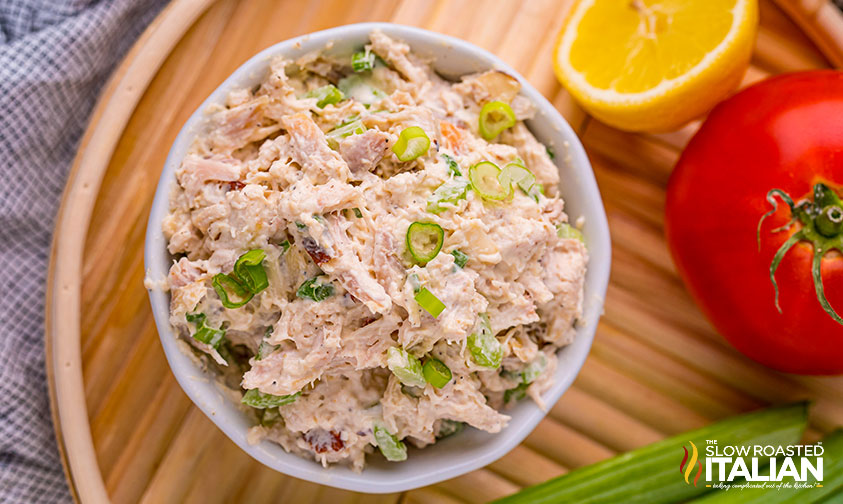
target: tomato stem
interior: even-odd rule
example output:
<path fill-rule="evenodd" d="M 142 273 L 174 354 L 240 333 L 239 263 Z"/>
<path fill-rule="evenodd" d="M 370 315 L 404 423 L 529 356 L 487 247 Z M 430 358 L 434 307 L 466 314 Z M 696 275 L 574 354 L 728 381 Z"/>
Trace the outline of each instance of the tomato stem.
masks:
<path fill-rule="evenodd" d="M 808 197 L 794 204 L 793 199 L 783 190 L 773 189 L 768 192 L 766 198 L 773 208 L 763 215 L 759 221 L 757 232 L 758 245 L 760 250 L 760 235 L 763 222 L 778 210 L 778 197 L 790 207 L 791 219 L 789 223 L 772 231 L 774 233 L 789 229 L 797 221 L 801 224 L 801 228 L 792 234 L 777 251 L 770 265 L 770 278 L 774 288 L 776 309 L 782 313 L 779 301 L 779 289 L 775 278 L 775 274 L 781 262 L 791 248 L 800 241 L 810 242 L 813 246 L 812 275 L 817 299 L 824 310 L 834 320 L 843 326 L 843 319 L 838 315 L 825 296 L 821 272 L 822 260 L 827 252 L 835 249 L 843 253 L 843 202 L 838 195 L 825 184 L 817 183 L 813 189 L 813 202 Z"/>

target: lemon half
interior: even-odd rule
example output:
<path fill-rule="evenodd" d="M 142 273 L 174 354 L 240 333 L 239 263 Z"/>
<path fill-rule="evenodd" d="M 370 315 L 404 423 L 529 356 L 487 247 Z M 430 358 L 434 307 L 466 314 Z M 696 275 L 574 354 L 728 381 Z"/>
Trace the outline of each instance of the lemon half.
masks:
<path fill-rule="evenodd" d="M 707 111 L 739 84 L 749 63 L 758 22 L 757 0 L 581 0 L 574 6 L 558 37 L 554 57 L 554 69 L 561 82 L 591 115 L 612 126 L 631 131 L 670 131 Z"/>

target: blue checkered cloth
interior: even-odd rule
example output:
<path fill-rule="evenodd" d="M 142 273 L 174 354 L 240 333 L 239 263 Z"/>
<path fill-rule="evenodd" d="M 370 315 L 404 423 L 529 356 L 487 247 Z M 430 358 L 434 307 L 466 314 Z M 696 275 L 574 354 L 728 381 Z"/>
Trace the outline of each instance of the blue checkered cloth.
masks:
<path fill-rule="evenodd" d="M 45 371 L 43 333 L 45 282 L 54 219 L 69 167 L 101 87 L 115 66 L 166 1 L 153 0 L 0 0 L 0 284 L 3 298 L 0 308 L 0 503 L 50 503 L 71 501 L 58 454 L 51 421 Z"/>

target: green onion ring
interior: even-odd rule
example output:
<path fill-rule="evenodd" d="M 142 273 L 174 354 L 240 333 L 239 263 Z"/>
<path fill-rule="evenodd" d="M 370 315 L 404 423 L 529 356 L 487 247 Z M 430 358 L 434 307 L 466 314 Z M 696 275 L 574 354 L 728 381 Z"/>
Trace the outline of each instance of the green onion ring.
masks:
<path fill-rule="evenodd" d="M 498 136 L 501 132 L 515 125 L 516 121 L 515 115 L 511 107 L 506 103 L 499 101 L 493 101 L 485 104 L 482 108 L 479 114 L 479 132 L 482 137 L 487 140 L 491 140 Z"/>
<path fill-rule="evenodd" d="M 430 140 L 422 128 L 417 126 L 411 126 L 401 131 L 398 141 L 393 145 L 392 150 L 400 161 L 405 162 L 413 160 L 424 154 L 428 151 L 430 144 Z"/>
<path fill-rule="evenodd" d="M 441 226 L 435 223 L 417 222 L 413 222 L 408 228 L 406 235 L 406 244 L 411 255 L 415 262 L 423 265 L 433 259 L 441 250 L 444 240 L 444 232 Z"/>

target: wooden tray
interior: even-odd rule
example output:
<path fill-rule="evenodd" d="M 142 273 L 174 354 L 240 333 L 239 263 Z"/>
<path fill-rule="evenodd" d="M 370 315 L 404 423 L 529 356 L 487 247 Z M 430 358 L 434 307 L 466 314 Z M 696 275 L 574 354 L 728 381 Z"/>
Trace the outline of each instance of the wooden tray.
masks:
<path fill-rule="evenodd" d="M 346 0 L 175 0 L 144 34 L 107 85 L 80 148 L 68 182 L 56 228 L 47 295 L 46 349 L 54 422 L 70 486 L 76 499 L 86 502 L 334 502 L 484 502 L 575 468 L 741 411 L 798 398 L 815 399 L 809 440 L 843 423 L 843 378 L 807 378 L 777 374 L 740 356 L 714 332 L 687 295 L 673 267 L 662 235 L 664 187 L 677 155 L 699 124 L 665 135 L 630 135 L 588 119 L 559 87 L 551 71 L 551 46 L 571 0 L 352 1 Z M 400 495 L 364 496 L 300 481 L 268 470 L 239 450 L 187 399 L 170 373 L 155 331 L 143 283 L 143 238 L 152 195 L 169 146 L 188 115 L 231 72 L 256 51 L 284 39 L 325 28 L 366 20 L 382 20 L 420 26 L 467 39 L 500 55 L 552 100 L 580 133 L 591 156 L 608 213 L 614 244 L 613 274 L 603 317 L 591 355 L 576 382 L 522 446 L 488 467 L 444 483 Z M 826 0 L 762 0 L 759 39 L 745 85 L 779 72 L 843 65 L 843 16 Z"/>

